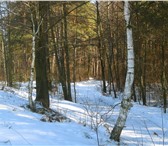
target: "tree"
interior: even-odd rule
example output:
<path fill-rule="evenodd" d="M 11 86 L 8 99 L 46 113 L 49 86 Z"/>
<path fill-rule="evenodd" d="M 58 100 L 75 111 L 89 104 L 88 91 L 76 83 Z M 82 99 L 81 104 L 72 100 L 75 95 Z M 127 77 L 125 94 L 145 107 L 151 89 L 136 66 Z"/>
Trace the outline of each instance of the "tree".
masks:
<path fill-rule="evenodd" d="M 133 21 L 132 24 L 134 27 L 134 35 L 135 57 L 135 86 L 136 94 L 140 96 L 140 98 L 138 98 L 142 100 L 143 105 L 150 105 L 150 99 L 154 98 L 157 100 L 163 101 L 164 89 L 162 85 L 164 76 L 163 70 L 167 70 L 167 67 L 164 67 L 164 62 L 168 61 L 167 60 L 167 56 L 166 58 L 163 56 L 167 55 L 167 53 L 164 48 L 166 47 L 166 43 L 167 35 L 166 36 L 168 29 L 168 16 L 167 11 L 168 3 L 166 2 L 132 2 L 132 12 L 133 10 L 132 17 Z M 154 96 L 149 95 L 148 93 L 150 93 L 153 92 Z M 160 104 L 160 102 L 158 102 L 154 104 Z"/>
<path fill-rule="evenodd" d="M 5 75 L 7 83 L 7 87 L 8 86 L 12 87 L 13 83 L 13 60 L 12 62 L 13 56 L 13 51 L 11 47 L 11 15 L 10 11 L 11 7 L 10 2 L 6 2 L 1 5 L 1 6 L 5 8 L 1 8 L 1 28 L 3 44 L 4 56 L 4 60 L 5 74 L 7 75 Z M 7 9 L 7 11 L 5 10 L 2 9 Z"/>
<path fill-rule="evenodd" d="M 49 2 L 47 2 L 39 1 L 37 7 L 38 5 L 38 10 L 39 16 L 38 13 L 36 19 L 42 20 L 43 18 L 43 21 L 39 28 L 38 37 L 35 54 L 36 58 L 35 60 L 36 78 L 36 101 L 37 101 L 41 102 L 44 107 L 48 108 L 49 106 L 49 101 L 48 84 L 47 67 L 47 61 L 48 43 L 48 32 L 46 32 L 46 31 L 48 27 L 48 18 Z M 37 22 L 36 24 L 36 29 L 37 27 Z"/>
<path fill-rule="evenodd" d="M 30 73 L 29 88 L 28 86 L 29 91 L 28 94 L 29 92 L 28 96 L 30 109 L 33 110 L 35 110 L 35 106 L 32 98 L 33 84 L 35 69 L 35 58 L 36 58 L 35 54 L 36 42 L 36 38 L 39 31 L 39 28 L 42 22 L 42 20 L 37 24 L 37 28 L 36 29 L 36 24 L 35 24 L 33 12 L 30 10 L 31 14 L 29 15 L 31 15 L 32 27 L 32 54 L 31 69 Z M 29 7 L 31 6 L 29 5 L 28 5 Z"/>
<path fill-rule="evenodd" d="M 102 35 L 102 27 L 100 15 L 99 8 L 99 3 L 100 2 L 96 1 L 96 4 L 97 18 L 96 22 L 97 26 L 97 38 L 98 44 L 97 46 L 99 54 L 98 54 L 99 56 L 101 68 L 101 75 L 103 84 L 102 87 L 102 92 L 105 93 L 107 92 L 106 87 L 106 83 L 105 78 L 106 80 L 105 75 L 105 63 L 106 65 L 105 60 L 105 52 L 106 52 L 105 48 L 103 44 Z"/>
<path fill-rule="evenodd" d="M 125 85 L 123 98 L 121 104 L 119 115 L 119 116 L 115 125 L 111 133 L 110 139 L 117 141 L 120 141 L 120 137 L 122 130 L 123 129 L 127 118 L 128 112 L 131 107 L 131 90 L 134 79 L 134 53 L 133 44 L 132 31 L 132 27 L 130 23 L 130 6 L 128 1 L 124 1 L 124 15 L 126 23 L 126 27 L 127 41 L 127 72 Z"/>
<path fill-rule="evenodd" d="M 59 6 L 58 11 L 59 15 L 61 15 L 61 17 L 60 21 L 57 22 L 58 24 L 53 25 L 57 19 L 54 20 L 50 18 L 54 18 L 53 17 L 52 13 L 55 13 L 55 16 L 57 12 L 55 12 L 51 11 L 49 16 L 51 33 L 53 45 L 56 61 L 56 63 L 58 70 L 59 82 L 61 83 L 64 96 L 64 99 L 67 100 L 72 101 L 70 87 L 70 78 L 69 61 L 69 52 L 68 41 L 67 36 L 68 38 L 67 31 L 67 20 L 66 15 L 67 17 L 67 12 L 66 3 L 62 2 L 64 3 L 58 3 L 56 4 L 61 5 L 61 9 Z"/>
<path fill-rule="evenodd" d="M 71 93 L 71 89 L 70 76 L 70 66 L 69 51 L 68 41 L 68 37 L 67 30 L 68 32 L 67 25 L 67 12 L 68 14 L 67 9 L 66 2 L 64 2 L 63 5 L 63 14 L 64 30 L 63 28 L 64 32 L 63 36 L 64 44 L 65 54 L 66 70 L 66 81 L 67 91 L 67 95 L 65 97 L 66 100 L 72 101 Z"/>

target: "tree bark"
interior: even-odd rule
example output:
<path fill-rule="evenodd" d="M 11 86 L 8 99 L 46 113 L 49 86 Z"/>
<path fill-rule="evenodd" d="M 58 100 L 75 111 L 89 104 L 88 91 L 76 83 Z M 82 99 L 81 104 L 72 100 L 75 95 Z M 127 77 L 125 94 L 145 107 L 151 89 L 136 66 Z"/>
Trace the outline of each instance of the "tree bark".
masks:
<path fill-rule="evenodd" d="M 96 1 L 97 17 L 97 31 L 98 45 L 97 45 L 99 56 L 101 68 L 101 73 L 102 83 L 103 81 L 102 86 L 102 93 L 106 93 L 107 92 L 106 88 L 105 73 L 105 50 L 103 50 L 102 40 L 101 35 L 102 34 L 101 31 L 101 22 L 99 10 L 99 3 L 100 2 Z"/>
<path fill-rule="evenodd" d="M 36 49 L 35 51 L 36 47 L 36 37 L 39 31 L 39 28 L 42 23 L 42 19 L 41 22 L 38 24 L 37 29 L 36 31 L 36 25 L 34 19 L 33 13 L 31 13 L 32 29 L 32 57 L 31 66 L 30 77 L 28 89 L 29 89 L 28 95 L 29 105 L 31 110 L 35 110 L 35 106 L 32 98 L 33 84 L 34 77 L 35 67 L 35 57 L 36 59 L 35 53 Z"/>
<path fill-rule="evenodd" d="M 49 100 L 48 85 L 47 68 L 47 57 L 46 57 L 48 46 L 48 35 L 46 32 L 46 31 L 48 24 L 46 13 L 48 9 L 48 2 L 42 2 L 44 1 L 38 2 L 39 4 L 39 17 L 41 21 L 43 18 L 43 22 L 40 26 L 38 34 L 38 39 L 39 37 L 36 47 L 36 49 L 35 53 L 36 57 L 35 61 L 36 75 L 36 101 L 37 101 L 41 102 L 44 107 L 48 108 L 49 106 Z"/>
<path fill-rule="evenodd" d="M 111 133 L 110 139 L 117 141 L 120 141 L 120 136 L 123 128 L 124 128 L 126 121 L 129 109 L 131 108 L 131 90 L 134 79 L 134 54 L 133 43 L 132 32 L 132 28 L 130 22 L 130 8 L 129 3 L 130 2 L 126 1 L 124 3 L 124 13 L 126 24 L 127 42 L 127 72 L 125 85 L 123 98 L 121 104 L 119 115 L 119 116 L 115 125 Z"/>
<path fill-rule="evenodd" d="M 68 42 L 67 27 L 67 17 L 66 17 L 68 12 L 67 11 L 66 2 L 63 3 L 63 9 L 64 17 L 63 21 L 64 19 L 64 45 L 66 57 L 65 59 L 66 63 L 66 73 L 67 81 L 66 79 L 67 83 L 66 81 L 67 91 L 67 96 L 64 98 L 67 100 L 72 101 L 71 93 L 71 89 L 70 76 L 70 65 L 69 60 L 70 62 L 69 55 L 69 49 Z"/>
<path fill-rule="evenodd" d="M 64 57 L 64 50 L 60 42 L 61 42 L 63 33 L 63 25 L 61 22 L 60 26 L 60 30 L 58 25 L 54 34 L 54 29 L 55 28 L 51 27 L 51 34 L 53 42 L 54 46 L 53 44 L 55 54 L 56 60 L 55 60 L 57 65 L 59 77 L 60 84 L 61 83 L 64 96 L 65 100 L 67 96 L 66 76 L 65 72 Z M 50 20 L 50 26 L 51 24 L 52 26 L 51 21 L 52 23 L 51 16 L 49 16 Z"/>
<path fill-rule="evenodd" d="M 33 18 L 33 14 L 31 14 L 31 17 L 33 29 L 32 32 L 33 30 L 32 35 L 32 56 L 31 69 L 30 74 L 29 89 L 28 95 L 29 105 L 31 110 L 34 110 L 35 106 L 34 108 L 34 105 L 32 97 L 33 85 L 34 76 L 35 64 L 35 46 L 36 42 L 35 44 L 36 39 L 36 35 L 35 24 Z"/>
<path fill-rule="evenodd" d="M 167 105 L 167 92 L 166 85 L 167 87 L 166 73 L 165 68 L 166 64 L 165 66 L 166 62 L 165 64 L 165 54 L 164 43 L 163 43 L 162 42 L 161 49 L 162 58 L 161 65 L 161 80 L 162 90 L 163 104 L 164 113 L 166 113 Z M 164 42 L 164 39 L 163 41 Z"/>
<path fill-rule="evenodd" d="M 4 51 L 5 65 L 6 69 L 5 67 L 6 76 L 7 86 L 8 86 L 12 87 L 13 81 L 13 60 L 12 62 L 13 56 L 13 52 L 11 48 L 11 25 L 10 27 L 11 19 L 10 21 L 11 17 L 11 16 L 9 12 L 7 12 L 7 26 L 3 21 L 2 24 L 3 24 L 2 29 L 3 29 L 2 34 L 3 36 L 2 37 L 4 44 Z M 6 2 L 6 5 L 9 10 L 10 10 L 10 3 L 8 2 Z"/>
<path fill-rule="evenodd" d="M 107 41 L 108 39 L 108 53 L 106 53 L 108 65 L 108 76 L 109 80 L 108 78 L 109 88 L 109 93 L 111 96 L 111 90 L 113 90 L 114 96 L 114 98 L 117 98 L 115 87 L 114 82 L 114 75 L 112 69 L 112 63 L 114 63 L 114 69 L 116 73 L 116 71 L 114 59 L 114 55 L 113 40 L 111 34 L 111 29 L 109 15 L 109 4 L 111 3 L 108 3 L 107 10 L 107 23 L 108 33 L 107 37 L 108 35 Z"/>

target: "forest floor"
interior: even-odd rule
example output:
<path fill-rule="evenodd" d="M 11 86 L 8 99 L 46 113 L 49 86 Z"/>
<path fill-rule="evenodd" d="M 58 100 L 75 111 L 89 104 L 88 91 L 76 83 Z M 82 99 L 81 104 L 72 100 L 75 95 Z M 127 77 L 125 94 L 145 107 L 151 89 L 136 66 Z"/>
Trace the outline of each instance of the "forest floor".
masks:
<path fill-rule="evenodd" d="M 44 115 L 31 112 L 26 106 L 28 104 L 27 93 L 27 83 L 21 83 L 19 89 L 9 88 L 5 88 L 5 90 L 0 90 L 0 146 L 5 145 L 20 145 L 25 146 L 23 145 L 63 146 L 79 146 L 83 145 L 86 146 L 97 145 L 104 146 L 119 145 L 116 142 L 109 140 L 110 132 L 116 121 L 119 111 L 122 93 L 118 94 L 118 98 L 116 100 L 111 96 L 105 96 L 101 94 L 101 82 L 96 80 L 91 79 L 91 80 L 79 82 L 76 83 L 76 103 L 66 101 L 61 98 L 61 90 L 57 93 L 50 93 L 50 100 L 51 104 L 50 108 L 61 113 L 70 119 L 70 121 L 58 122 L 44 122 L 40 120 Z M 157 146 L 168 145 L 168 113 L 164 114 L 161 108 L 157 107 L 149 107 L 141 105 L 138 103 L 133 103 L 133 106 L 130 111 L 128 117 L 125 127 L 122 132 L 120 145 L 132 145 Z M 74 93 L 72 89 L 73 96 L 74 98 Z M 35 96 L 35 90 L 33 95 Z M 72 88 L 73 90 L 73 83 Z"/>

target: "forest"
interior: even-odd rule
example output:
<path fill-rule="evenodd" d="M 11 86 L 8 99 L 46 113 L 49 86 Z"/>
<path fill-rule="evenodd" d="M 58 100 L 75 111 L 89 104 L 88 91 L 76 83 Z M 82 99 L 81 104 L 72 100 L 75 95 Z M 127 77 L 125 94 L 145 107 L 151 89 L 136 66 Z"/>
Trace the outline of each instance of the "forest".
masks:
<path fill-rule="evenodd" d="M 128 2 L 128 7 L 124 1 L 97 1 L 93 2 L 87 1 L 2 1 L 0 4 L 0 82 L 6 84 L 3 86 L 12 87 L 18 89 L 22 82 L 29 82 L 28 87 L 28 97 L 31 110 L 35 110 L 35 103 L 32 98 L 34 89 L 36 89 L 36 95 L 35 100 L 41 103 L 45 108 L 49 108 L 51 103 L 50 96 L 50 92 L 58 92 L 60 86 L 61 88 L 62 96 L 64 100 L 77 103 L 76 92 L 76 86 L 78 82 L 86 81 L 91 78 L 96 80 L 101 81 L 101 94 L 108 97 L 119 98 L 119 93 L 127 96 L 126 92 L 127 82 L 127 77 L 132 74 L 135 75 L 131 79 L 129 95 L 122 103 L 128 106 L 124 114 L 128 112 L 130 108 L 130 102 L 136 102 L 145 106 L 160 107 L 166 114 L 168 95 L 168 1 L 134 1 Z M 129 43 L 128 30 L 131 34 L 132 48 L 129 47 Z M 129 57 L 131 53 L 127 53 L 132 49 L 134 52 L 134 57 Z M 111 138 L 119 142 L 119 137 L 113 137 L 111 134 Z M 132 61 L 135 66 L 129 66 Z M 129 69 L 135 72 L 128 73 Z M 33 81 L 37 84 L 33 87 Z M 113 131 L 111 133 L 118 133 Z M 126 19 L 127 14 L 129 15 Z"/>

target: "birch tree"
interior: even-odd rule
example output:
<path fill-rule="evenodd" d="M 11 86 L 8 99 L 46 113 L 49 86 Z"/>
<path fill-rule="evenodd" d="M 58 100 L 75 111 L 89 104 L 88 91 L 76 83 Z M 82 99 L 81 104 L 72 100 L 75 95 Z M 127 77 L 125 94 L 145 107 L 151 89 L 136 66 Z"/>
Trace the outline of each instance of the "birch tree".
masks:
<path fill-rule="evenodd" d="M 31 18 L 33 30 L 32 35 L 32 55 L 31 68 L 30 75 L 29 88 L 29 92 L 28 96 L 30 109 L 34 110 L 35 106 L 34 108 L 34 104 L 32 98 L 33 84 L 34 75 L 35 65 L 35 52 L 36 40 L 36 36 L 39 31 L 39 25 L 40 27 L 42 20 L 38 26 L 38 29 L 36 30 L 34 21 L 33 14 L 31 14 Z"/>
<path fill-rule="evenodd" d="M 32 98 L 33 83 L 34 76 L 34 72 L 35 60 L 35 40 L 37 32 L 36 33 L 35 26 L 33 18 L 33 16 L 31 13 L 32 27 L 33 25 L 32 40 L 32 57 L 31 68 L 30 77 L 29 86 L 28 87 L 29 91 L 28 94 L 29 92 L 28 96 L 30 109 L 32 109 L 33 111 L 34 107 L 34 106 Z"/>
<path fill-rule="evenodd" d="M 41 21 L 38 25 L 36 30 L 36 27 L 33 14 L 31 12 L 32 31 L 32 58 L 31 65 L 30 78 L 28 88 L 29 93 L 28 91 L 28 97 L 30 109 L 35 110 L 35 108 L 34 103 L 32 98 L 33 84 L 34 75 L 35 65 L 35 51 L 36 41 L 36 37 L 39 31 L 39 28 L 42 22 L 42 19 Z"/>
<path fill-rule="evenodd" d="M 122 130 L 124 127 L 126 122 L 127 116 L 132 104 L 131 103 L 131 90 L 134 79 L 134 54 L 133 43 L 132 32 L 132 28 L 130 22 L 130 6 L 128 1 L 126 0 L 124 3 L 124 15 L 126 23 L 126 27 L 127 43 L 127 72 L 125 84 L 123 99 L 122 100 L 120 109 L 119 116 L 115 125 L 111 133 L 110 139 L 117 141 L 120 141 L 120 137 Z"/>

